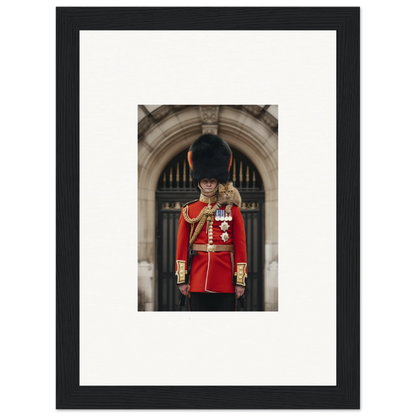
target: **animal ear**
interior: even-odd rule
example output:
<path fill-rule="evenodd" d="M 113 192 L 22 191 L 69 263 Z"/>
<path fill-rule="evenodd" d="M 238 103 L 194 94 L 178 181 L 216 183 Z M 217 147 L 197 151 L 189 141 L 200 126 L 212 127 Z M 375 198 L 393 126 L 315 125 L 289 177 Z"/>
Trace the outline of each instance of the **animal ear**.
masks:
<path fill-rule="evenodd" d="M 228 185 L 233 186 L 233 182 L 232 181 L 228 183 L 230 184 Z"/>

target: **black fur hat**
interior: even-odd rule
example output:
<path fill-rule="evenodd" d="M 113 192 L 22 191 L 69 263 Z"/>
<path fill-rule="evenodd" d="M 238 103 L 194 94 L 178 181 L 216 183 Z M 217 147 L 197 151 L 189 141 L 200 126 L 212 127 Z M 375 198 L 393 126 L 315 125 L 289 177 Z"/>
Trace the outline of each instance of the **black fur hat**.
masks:
<path fill-rule="evenodd" d="M 191 176 L 195 186 L 203 179 L 206 178 L 210 179 L 213 178 L 217 179 L 219 183 L 225 183 L 229 181 L 229 172 L 232 161 L 232 152 L 228 144 L 221 137 L 211 134 L 205 134 L 196 139 L 190 147 L 188 153 L 188 160 L 191 170 Z"/>

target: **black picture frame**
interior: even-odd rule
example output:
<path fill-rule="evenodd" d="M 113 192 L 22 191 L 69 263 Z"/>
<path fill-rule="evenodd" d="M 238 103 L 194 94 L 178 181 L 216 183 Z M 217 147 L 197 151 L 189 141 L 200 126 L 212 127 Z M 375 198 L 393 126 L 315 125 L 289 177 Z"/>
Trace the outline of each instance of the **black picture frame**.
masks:
<path fill-rule="evenodd" d="M 56 408 L 61 409 L 246 409 L 358 409 L 360 405 L 360 335 L 359 306 L 360 226 L 360 155 L 359 148 L 360 132 L 360 9 L 356 7 L 220 7 L 174 7 L 120 8 L 58 7 L 56 14 L 56 209 Z M 79 247 L 79 95 L 79 38 L 81 30 L 328 30 L 335 30 L 337 37 L 337 156 L 336 220 L 337 278 L 337 345 L 336 386 L 185 386 L 80 386 L 79 379 Z"/>

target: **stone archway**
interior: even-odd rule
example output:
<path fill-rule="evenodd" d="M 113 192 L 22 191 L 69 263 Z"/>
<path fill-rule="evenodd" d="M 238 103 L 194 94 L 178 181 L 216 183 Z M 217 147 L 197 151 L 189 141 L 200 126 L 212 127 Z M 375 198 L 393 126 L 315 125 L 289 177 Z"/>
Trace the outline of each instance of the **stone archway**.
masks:
<path fill-rule="evenodd" d="M 226 140 L 229 144 L 248 156 L 256 166 L 262 178 L 265 192 L 265 241 L 264 288 L 265 310 L 277 310 L 278 295 L 277 291 L 278 237 L 277 213 L 278 207 L 278 140 L 277 133 L 270 125 L 270 117 L 256 117 L 255 111 L 259 106 L 180 106 L 179 110 L 170 114 L 163 105 L 160 110 L 166 114 L 150 126 L 139 138 L 138 151 L 138 278 L 139 310 L 155 310 L 155 282 L 156 246 L 154 225 L 156 220 L 155 193 L 158 179 L 164 167 L 172 157 L 190 146 L 199 135 L 208 132 L 216 133 Z"/>

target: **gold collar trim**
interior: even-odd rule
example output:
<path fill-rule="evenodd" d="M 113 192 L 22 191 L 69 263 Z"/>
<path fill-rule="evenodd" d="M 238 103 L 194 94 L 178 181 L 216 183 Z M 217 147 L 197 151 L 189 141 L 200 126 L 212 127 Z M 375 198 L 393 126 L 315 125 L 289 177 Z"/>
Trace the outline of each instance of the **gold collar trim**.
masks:
<path fill-rule="evenodd" d="M 204 203 L 211 204 L 213 204 L 217 202 L 217 195 L 216 195 L 209 197 L 205 197 L 204 195 L 200 194 L 200 196 L 199 200 Z"/>

